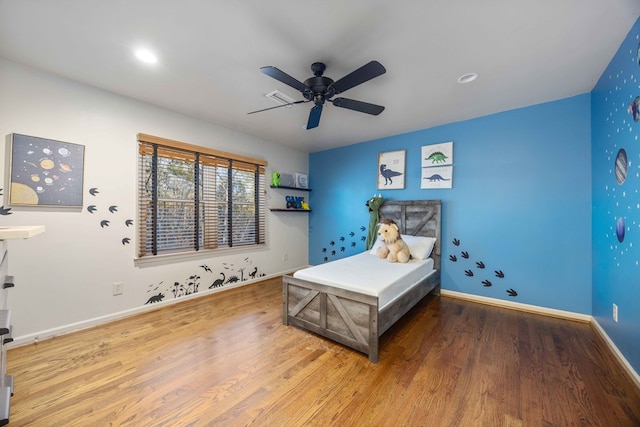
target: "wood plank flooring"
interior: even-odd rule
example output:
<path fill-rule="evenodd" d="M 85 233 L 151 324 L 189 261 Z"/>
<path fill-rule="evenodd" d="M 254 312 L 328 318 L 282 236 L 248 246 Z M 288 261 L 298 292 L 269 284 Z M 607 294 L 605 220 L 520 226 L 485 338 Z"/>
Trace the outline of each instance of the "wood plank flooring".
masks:
<path fill-rule="evenodd" d="M 15 393 L 11 401 L 10 426 L 430 426 L 640 426 L 640 394 L 590 325 L 502 309 L 444 297 L 428 296 L 382 337 L 379 364 L 371 364 L 366 356 L 295 328 L 281 325 L 281 279 L 272 279 L 159 309 L 115 322 L 9 350 L 7 372 L 14 375 Z"/>

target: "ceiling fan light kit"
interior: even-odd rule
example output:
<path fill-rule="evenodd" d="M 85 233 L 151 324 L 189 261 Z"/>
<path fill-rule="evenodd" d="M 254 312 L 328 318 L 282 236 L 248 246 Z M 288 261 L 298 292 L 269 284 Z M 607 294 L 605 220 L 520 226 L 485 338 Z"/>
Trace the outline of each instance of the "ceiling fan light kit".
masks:
<path fill-rule="evenodd" d="M 283 103 L 275 98 L 281 105 L 247 113 L 251 114 L 285 106 L 289 106 L 300 103 L 313 102 L 314 104 L 310 111 L 306 129 L 318 127 L 325 102 L 329 102 L 338 107 L 377 116 L 384 110 L 383 106 L 341 97 L 332 99 L 336 95 L 368 81 L 385 73 L 386 69 L 377 61 L 371 61 L 336 81 L 323 75 L 327 65 L 317 61 L 310 66 L 314 76 L 301 82 L 273 66 L 260 67 L 261 72 L 301 92 L 304 100 Z"/>

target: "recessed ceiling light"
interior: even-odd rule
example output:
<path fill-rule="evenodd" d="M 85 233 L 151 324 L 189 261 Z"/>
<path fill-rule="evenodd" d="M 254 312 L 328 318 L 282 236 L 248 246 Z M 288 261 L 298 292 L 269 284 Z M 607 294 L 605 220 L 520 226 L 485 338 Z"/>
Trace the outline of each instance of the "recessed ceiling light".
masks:
<path fill-rule="evenodd" d="M 158 59 L 156 55 L 152 52 L 146 49 L 140 49 L 136 50 L 135 55 L 138 59 L 146 63 L 153 64 L 157 63 Z"/>
<path fill-rule="evenodd" d="M 463 75 L 458 78 L 458 83 L 463 84 L 469 83 L 477 79 L 479 74 L 475 73 L 468 73 Z"/>

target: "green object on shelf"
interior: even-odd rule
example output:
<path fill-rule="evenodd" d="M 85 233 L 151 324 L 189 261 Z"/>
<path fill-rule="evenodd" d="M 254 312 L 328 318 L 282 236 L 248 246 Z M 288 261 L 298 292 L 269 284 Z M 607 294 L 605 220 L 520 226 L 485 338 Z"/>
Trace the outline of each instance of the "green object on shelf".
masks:
<path fill-rule="evenodd" d="M 273 172 L 272 175 L 271 187 L 276 187 L 280 186 L 280 173 L 278 172 Z"/>

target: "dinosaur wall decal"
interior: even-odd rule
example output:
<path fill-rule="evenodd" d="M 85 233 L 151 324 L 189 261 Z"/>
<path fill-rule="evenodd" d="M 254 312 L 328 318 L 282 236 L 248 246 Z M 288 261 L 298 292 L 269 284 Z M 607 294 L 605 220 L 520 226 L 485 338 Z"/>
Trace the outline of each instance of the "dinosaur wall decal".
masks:
<path fill-rule="evenodd" d="M 466 277 L 478 277 L 482 279 L 481 283 L 483 287 L 490 288 L 495 284 L 487 278 L 489 273 L 484 271 L 486 268 L 486 264 L 482 261 L 475 261 L 475 266 L 476 272 L 471 268 L 465 269 L 464 273 Z M 499 279 L 505 279 L 505 273 L 501 269 L 497 270 L 494 270 L 495 277 Z M 472 257 L 468 251 L 463 250 L 459 253 L 463 260 L 468 260 Z M 518 293 L 512 288 L 510 288 L 505 291 L 509 297 L 517 297 Z M 453 254 L 449 254 L 449 261 L 456 263 L 459 261 L 458 257 Z M 461 241 L 457 238 L 453 238 L 451 243 L 456 247 L 460 247 Z M 477 272 L 478 276 L 476 276 Z"/>

